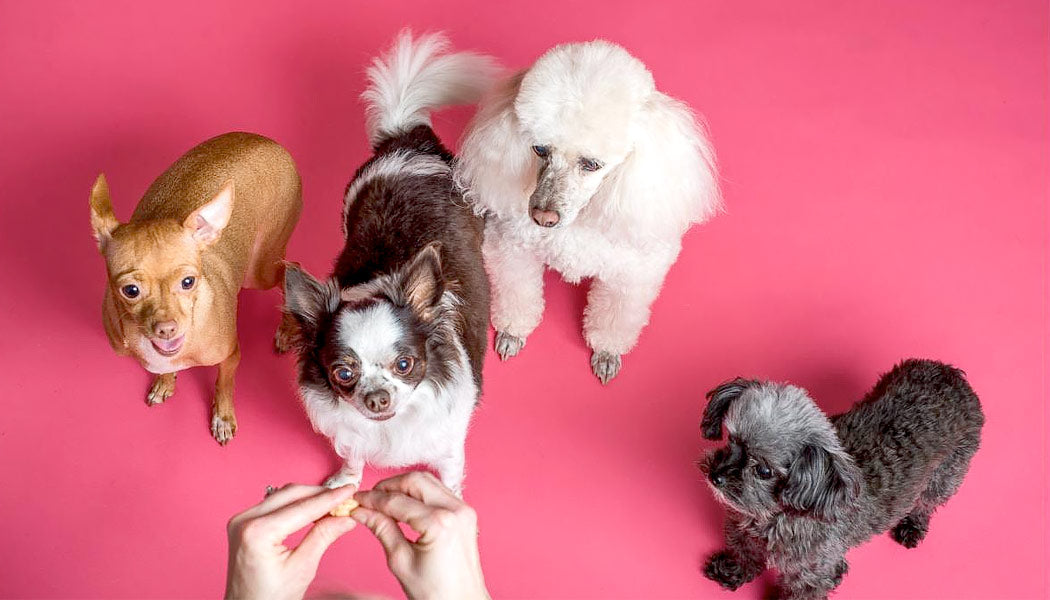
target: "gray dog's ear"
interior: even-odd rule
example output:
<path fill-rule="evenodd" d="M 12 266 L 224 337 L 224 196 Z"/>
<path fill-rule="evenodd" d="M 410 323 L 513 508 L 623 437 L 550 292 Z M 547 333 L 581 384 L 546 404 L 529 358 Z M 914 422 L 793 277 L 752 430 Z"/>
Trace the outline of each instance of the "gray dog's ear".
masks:
<path fill-rule="evenodd" d="M 825 521 L 835 520 L 860 493 L 860 473 L 850 457 L 842 451 L 831 452 L 822 446 L 807 443 L 789 467 L 788 477 L 781 492 L 781 502 L 787 507 Z"/>
<path fill-rule="evenodd" d="M 701 431 L 704 438 L 711 440 L 719 440 L 722 436 L 722 426 L 724 417 L 731 403 L 742 395 L 747 388 L 759 382 L 738 377 L 730 381 L 725 382 L 707 393 L 706 397 L 709 401 L 701 422 Z"/>

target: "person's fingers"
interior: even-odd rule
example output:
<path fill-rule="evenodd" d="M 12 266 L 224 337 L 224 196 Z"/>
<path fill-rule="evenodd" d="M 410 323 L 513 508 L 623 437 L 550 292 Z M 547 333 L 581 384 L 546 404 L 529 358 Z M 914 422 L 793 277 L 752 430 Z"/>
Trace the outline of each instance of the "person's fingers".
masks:
<path fill-rule="evenodd" d="M 376 484 L 374 488 L 387 492 L 398 492 L 412 497 L 428 505 L 454 510 L 463 505 L 463 501 L 458 498 L 433 475 L 424 471 L 413 471 L 386 479 Z"/>
<path fill-rule="evenodd" d="M 251 518 L 269 513 L 276 509 L 298 500 L 324 491 L 326 488 L 319 486 L 314 486 L 294 483 L 290 483 L 283 486 L 264 498 L 261 502 L 242 513 L 245 518 Z"/>
<path fill-rule="evenodd" d="M 381 512 L 360 506 L 351 513 L 351 518 L 357 522 L 365 525 L 376 537 L 384 548 L 391 569 L 397 574 L 405 567 L 404 561 L 409 559 L 411 551 L 410 543 L 404 535 L 395 520 Z"/>
<path fill-rule="evenodd" d="M 336 517 L 328 516 L 318 521 L 310 530 L 301 542 L 292 553 L 292 560 L 305 562 L 315 569 L 325 551 L 333 542 L 356 526 L 357 522 L 348 517 Z"/>
<path fill-rule="evenodd" d="M 322 489 L 323 491 L 299 499 L 255 520 L 271 537 L 281 540 L 299 529 L 324 516 L 339 503 L 351 497 L 356 490 L 356 486 L 349 485 L 333 489 Z"/>
<path fill-rule="evenodd" d="M 398 521 L 406 523 L 417 532 L 422 534 L 433 528 L 433 515 L 437 509 L 430 507 L 418 500 L 402 493 L 396 492 L 390 492 L 374 489 L 369 491 L 355 493 L 354 498 L 364 507 L 378 511 Z"/>

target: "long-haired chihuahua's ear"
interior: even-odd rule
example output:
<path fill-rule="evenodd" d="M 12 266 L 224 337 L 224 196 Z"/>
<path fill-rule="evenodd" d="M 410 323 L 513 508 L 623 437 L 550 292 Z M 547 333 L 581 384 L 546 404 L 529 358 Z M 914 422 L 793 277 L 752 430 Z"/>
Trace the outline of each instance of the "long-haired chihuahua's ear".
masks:
<path fill-rule="evenodd" d="M 789 467 L 788 477 L 780 494 L 781 502 L 787 507 L 799 512 L 809 514 L 820 520 L 829 521 L 838 518 L 859 494 L 861 482 L 861 474 L 850 456 L 839 449 L 831 451 L 824 447 L 814 444 L 806 444 Z"/>
<path fill-rule="evenodd" d="M 284 311 L 294 316 L 299 323 L 304 335 L 308 337 L 315 333 L 322 319 L 336 310 L 340 300 L 338 285 L 334 278 L 323 282 L 316 279 L 295 263 L 286 262 L 284 281 Z"/>
<path fill-rule="evenodd" d="M 711 440 L 719 440 L 722 436 L 722 426 L 724 417 L 731 403 L 742 395 L 747 388 L 758 382 L 738 377 L 730 381 L 725 382 L 707 393 L 706 397 L 709 401 L 704 413 L 701 424 L 701 431 L 704 438 Z"/>
<path fill-rule="evenodd" d="M 440 242 L 432 242 L 417 253 L 405 266 L 402 270 L 401 288 L 407 305 L 422 317 L 427 318 L 430 314 L 433 307 L 439 303 L 445 290 L 440 254 L 441 246 Z"/>
<path fill-rule="evenodd" d="M 101 250 L 114 231 L 120 224 L 116 217 L 112 207 L 108 185 L 104 174 L 99 174 L 92 188 L 90 197 L 91 221 L 94 236 Z"/>

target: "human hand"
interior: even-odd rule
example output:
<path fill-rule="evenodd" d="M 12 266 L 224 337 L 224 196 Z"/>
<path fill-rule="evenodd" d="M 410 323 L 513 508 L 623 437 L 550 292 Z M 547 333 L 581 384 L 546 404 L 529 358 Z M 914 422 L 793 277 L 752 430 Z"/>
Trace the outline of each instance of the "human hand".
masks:
<path fill-rule="evenodd" d="M 434 476 L 424 472 L 411 472 L 383 480 L 371 490 L 354 494 L 360 505 L 350 517 L 368 527 L 377 537 L 385 550 L 389 567 L 401 584 L 407 596 L 414 600 L 434 598 L 442 599 L 453 598 L 467 600 L 488 599 L 481 567 L 477 541 L 477 516 L 473 509 L 457 497 Z M 397 523 L 404 522 L 421 535 L 414 542 L 406 538 Z"/>
<path fill-rule="evenodd" d="M 330 544 L 357 525 L 352 518 L 328 516 L 329 511 L 352 495 L 357 486 L 346 486 L 330 490 L 324 487 L 290 484 L 274 492 L 257 505 L 233 517 L 228 523 L 229 557 L 225 599 L 301 599 L 316 573 L 321 557 Z M 314 525 L 295 549 L 288 549 L 283 543 L 288 536 L 315 521 Z"/>

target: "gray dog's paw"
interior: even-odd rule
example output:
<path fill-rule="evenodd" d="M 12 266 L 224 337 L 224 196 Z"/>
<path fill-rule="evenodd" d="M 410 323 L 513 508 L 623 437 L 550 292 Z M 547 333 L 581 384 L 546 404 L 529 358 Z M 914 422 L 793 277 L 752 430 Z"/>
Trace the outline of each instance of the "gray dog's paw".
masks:
<path fill-rule="evenodd" d="M 603 385 L 606 384 L 618 374 L 622 365 L 621 356 L 604 351 L 597 351 L 592 354 L 591 363 L 591 367 L 593 372 L 599 379 Z"/>
<path fill-rule="evenodd" d="M 504 332 L 496 331 L 495 348 L 497 353 L 500 357 L 504 361 L 518 354 L 525 345 L 525 339 L 520 337 L 514 336 Z"/>
<path fill-rule="evenodd" d="M 891 533 L 892 539 L 906 548 L 915 548 L 924 538 L 928 530 L 928 521 L 913 515 L 908 515 L 901 520 L 894 528 Z"/>

